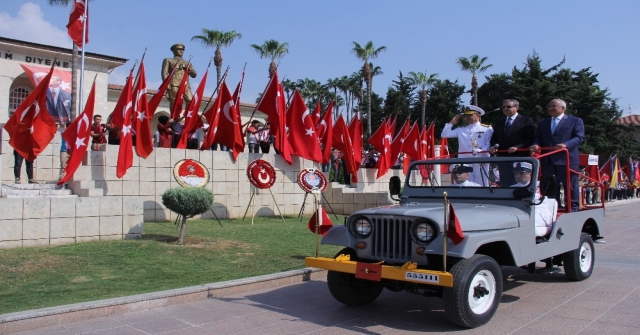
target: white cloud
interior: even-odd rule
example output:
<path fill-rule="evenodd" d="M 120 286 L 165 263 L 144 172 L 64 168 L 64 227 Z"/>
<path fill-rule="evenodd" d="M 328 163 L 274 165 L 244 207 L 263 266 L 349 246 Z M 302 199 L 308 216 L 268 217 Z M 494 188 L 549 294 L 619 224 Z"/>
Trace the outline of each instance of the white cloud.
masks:
<path fill-rule="evenodd" d="M 72 44 L 71 40 L 68 36 L 67 32 L 56 27 L 44 19 L 44 15 L 39 5 L 28 2 L 20 8 L 16 17 L 11 16 L 8 12 L 0 12 L 0 35 L 10 38 L 48 45 L 70 48 Z"/>

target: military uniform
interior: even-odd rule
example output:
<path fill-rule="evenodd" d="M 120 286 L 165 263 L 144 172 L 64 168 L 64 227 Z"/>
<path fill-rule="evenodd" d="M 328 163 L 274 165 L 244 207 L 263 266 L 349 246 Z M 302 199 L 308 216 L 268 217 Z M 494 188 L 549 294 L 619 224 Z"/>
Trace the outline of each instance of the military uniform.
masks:
<path fill-rule="evenodd" d="M 493 130 L 490 125 L 485 125 L 478 122 L 463 127 L 459 127 L 452 129 L 453 125 L 450 123 L 446 123 L 440 137 L 447 138 L 457 138 L 459 144 L 458 153 L 458 157 L 488 157 L 491 155 L 487 152 L 483 153 L 478 153 L 481 151 L 488 151 L 490 148 L 490 140 L 493 134 Z M 470 171 L 469 180 L 484 186 L 489 186 L 488 176 L 490 172 L 489 168 L 489 164 L 473 164 L 473 172 Z"/>
<path fill-rule="evenodd" d="M 477 187 L 481 186 L 480 184 L 473 182 L 469 180 L 466 181 L 462 183 L 458 184 L 454 182 L 450 185 L 452 186 L 463 187 Z"/>
<path fill-rule="evenodd" d="M 172 70 L 175 68 L 170 84 L 164 95 L 170 100 L 173 101 L 181 83 L 185 71 L 189 64 L 189 77 L 195 78 L 197 75 L 192 63 L 190 66 L 189 62 L 185 60 L 180 56 L 177 55 L 172 58 L 167 58 L 163 60 L 161 76 L 164 81 L 170 74 Z M 186 89 L 184 95 L 186 101 L 189 101 L 193 98 L 189 81 L 187 79 L 186 84 Z M 172 52 L 177 48 L 181 48 L 184 50 L 184 44 L 174 44 L 171 48 Z"/>

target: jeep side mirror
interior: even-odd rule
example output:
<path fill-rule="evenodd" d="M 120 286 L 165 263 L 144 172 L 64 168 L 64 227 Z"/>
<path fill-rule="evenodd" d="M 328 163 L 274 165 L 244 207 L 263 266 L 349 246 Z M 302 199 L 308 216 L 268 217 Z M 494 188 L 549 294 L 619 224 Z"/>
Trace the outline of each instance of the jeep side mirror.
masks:
<path fill-rule="evenodd" d="M 389 192 L 392 200 L 394 196 L 398 196 L 400 194 L 401 186 L 401 182 L 400 177 L 396 176 L 392 176 L 389 181 Z"/>
<path fill-rule="evenodd" d="M 513 196 L 518 199 L 521 199 L 533 196 L 534 194 L 533 190 L 532 190 L 529 188 L 518 188 L 513 191 Z"/>

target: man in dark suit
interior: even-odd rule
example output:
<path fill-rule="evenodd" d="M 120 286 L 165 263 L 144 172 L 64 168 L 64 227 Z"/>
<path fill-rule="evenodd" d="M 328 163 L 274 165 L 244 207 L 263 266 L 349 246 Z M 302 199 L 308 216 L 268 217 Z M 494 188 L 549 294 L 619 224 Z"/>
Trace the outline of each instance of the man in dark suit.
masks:
<path fill-rule="evenodd" d="M 555 150 L 566 148 L 569 153 L 569 162 L 566 161 L 566 156 L 564 152 L 541 158 L 540 160 L 543 176 L 555 175 L 557 184 L 556 191 L 556 198 L 560 204 L 560 190 L 559 183 L 566 185 L 570 185 L 571 193 L 571 212 L 578 211 L 580 195 L 578 183 L 578 177 L 575 173 L 570 175 L 570 183 L 567 183 L 566 172 L 567 165 L 572 170 L 579 171 L 579 152 L 578 147 L 584 140 L 585 136 L 583 119 L 576 117 L 565 115 L 566 103 L 560 99 L 554 99 L 548 104 L 547 109 L 550 117 L 539 122 L 533 143 L 529 150 L 536 152 L 541 148 L 552 148 Z"/>
<path fill-rule="evenodd" d="M 61 87 L 62 80 L 58 75 L 53 75 L 50 80 L 49 89 L 47 92 L 47 108 L 55 123 L 60 124 L 65 124 L 69 122 L 70 114 L 70 110 L 71 94 Z"/>
<path fill-rule="evenodd" d="M 518 113 L 519 107 L 519 102 L 514 99 L 507 99 L 503 101 L 502 110 L 506 117 L 493 125 L 494 130 L 490 142 L 491 147 L 489 151 L 497 156 L 508 157 L 524 157 L 529 156 L 529 152 L 525 151 L 516 151 L 516 150 L 530 147 L 533 142 L 535 131 L 534 125 L 532 119 Z M 516 183 L 514 176 L 512 163 L 498 164 L 500 176 L 500 185 L 507 187 Z"/>

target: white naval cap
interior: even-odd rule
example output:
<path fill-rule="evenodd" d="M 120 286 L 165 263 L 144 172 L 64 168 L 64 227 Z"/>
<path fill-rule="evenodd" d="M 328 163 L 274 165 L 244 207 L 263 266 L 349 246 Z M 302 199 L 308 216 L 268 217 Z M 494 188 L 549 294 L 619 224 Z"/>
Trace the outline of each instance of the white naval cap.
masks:
<path fill-rule="evenodd" d="M 451 173 L 466 173 L 473 172 L 473 167 L 469 165 L 461 164 L 452 164 L 449 169 Z"/>
<path fill-rule="evenodd" d="M 481 116 L 485 114 L 484 110 L 479 107 L 471 105 L 467 106 L 466 106 L 464 111 L 463 114 L 468 115 L 474 114 L 475 113 L 479 113 Z"/>
<path fill-rule="evenodd" d="M 515 171 L 520 171 L 531 172 L 532 170 L 532 165 L 531 163 L 523 162 L 517 162 L 513 164 L 514 170 Z"/>

